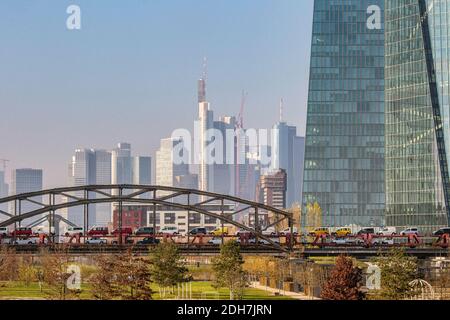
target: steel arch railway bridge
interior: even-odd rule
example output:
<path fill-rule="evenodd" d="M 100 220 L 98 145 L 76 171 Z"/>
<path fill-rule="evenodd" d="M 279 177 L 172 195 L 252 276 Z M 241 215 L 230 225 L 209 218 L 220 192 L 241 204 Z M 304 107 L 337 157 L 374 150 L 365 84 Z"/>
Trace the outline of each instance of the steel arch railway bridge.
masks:
<path fill-rule="evenodd" d="M 74 207 L 83 207 L 82 212 L 85 232 L 89 227 L 89 205 L 105 203 L 117 204 L 118 211 L 118 228 L 122 231 L 123 203 L 153 205 L 153 230 L 156 230 L 156 214 L 158 206 L 162 206 L 181 209 L 187 211 L 188 215 L 192 212 L 218 219 L 222 225 L 229 224 L 254 234 L 257 244 L 259 239 L 267 241 L 270 245 L 280 250 L 286 250 L 262 232 L 287 220 L 293 236 L 293 216 L 288 212 L 259 203 L 231 196 L 197 190 L 160 186 L 138 185 L 88 185 L 86 186 L 58 188 L 16 195 L 0 199 L 0 204 L 7 204 L 10 208 L 8 212 L 0 210 L 0 215 L 6 216 L 7 220 L 0 222 L 0 227 L 14 226 L 15 231 L 25 219 L 38 218 L 35 223 L 29 226 L 34 226 L 43 221 L 48 220 L 49 230 L 56 230 L 55 226 L 61 222 L 74 226 L 72 222 L 57 214 L 58 211 Z M 254 218 L 252 227 L 236 221 L 236 215 L 245 212 Z M 260 216 L 261 212 L 272 212 L 274 219 L 271 224 L 263 227 L 260 224 Z M 219 212 L 208 210 L 208 204 L 214 204 L 220 208 Z M 232 212 L 226 211 L 224 207 L 232 205 Z M 30 208 L 30 203 L 33 208 L 28 210 L 23 208 Z M 189 232 L 189 217 L 187 220 Z"/>

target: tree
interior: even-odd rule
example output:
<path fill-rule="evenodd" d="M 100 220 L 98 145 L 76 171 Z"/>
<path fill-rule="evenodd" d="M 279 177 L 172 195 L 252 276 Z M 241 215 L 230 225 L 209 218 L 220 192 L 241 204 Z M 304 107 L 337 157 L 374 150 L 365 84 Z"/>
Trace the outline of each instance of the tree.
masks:
<path fill-rule="evenodd" d="M 214 287 L 218 288 L 223 287 L 227 287 L 230 292 L 230 300 L 238 299 L 242 299 L 243 291 L 247 284 L 247 278 L 246 273 L 243 269 L 244 262 L 241 254 L 239 245 L 233 240 L 222 245 L 220 252 L 220 255 L 213 260 L 213 268 L 215 275 Z"/>
<path fill-rule="evenodd" d="M 22 282 L 23 282 L 26 287 L 29 287 L 31 283 L 38 280 L 37 273 L 38 271 L 35 266 L 32 265 L 31 260 L 30 262 L 28 258 L 27 260 L 29 261 L 24 261 L 20 263 L 20 265 L 18 269 L 18 280 Z"/>
<path fill-rule="evenodd" d="M 302 208 L 300 204 L 299 203 L 295 203 L 292 208 L 292 218 L 294 222 L 294 226 L 297 227 L 297 230 L 302 230 Z"/>
<path fill-rule="evenodd" d="M 149 260 L 134 255 L 131 249 L 124 254 L 120 255 L 114 255 L 100 256 L 96 258 L 97 270 L 96 274 L 92 277 L 91 282 L 93 286 L 92 294 L 95 299 L 104 300 L 120 299 L 129 300 L 151 300 L 153 292 L 150 287 L 151 281 L 150 264 Z"/>
<path fill-rule="evenodd" d="M 301 230 L 302 226 L 302 209 L 300 204 L 296 203 L 294 203 L 290 209 L 286 211 L 288 212 L 290 218 L 293 222 L 293 226 L 297 228 L 297 230 Z M 286 230 L 289 226 L 289 219 L 285 219 L 279 222 L 276 224 L 277 231 Z M 278 220 L 280 215 L 276 214 L 274 215 L 276 216 L 271 215 L 269 222 L 271 224 Z"/>
<path fill-rule="evenodd" d="M 152 281 L 151 278 L 151 262 L 147 259 L 140 257 L 134 256 L 131 249 L 125 254 L 121 255 L 117 263 L 116 272 L 118 284 L 123 290 L 118 290 L 118 295 L 121 299 L 130 300 L 151 300 L 153 292 L 150 286 Z"/>
<path fill-rule="evenodd" d="M 269 269 L 269 265 L 271 261 L 271 257 L 254 256 L 256 257 L 246 257 L 243 266 L 244 269 L 251 278 L 253 282 L 254 281 L 259 278 L 263 276 L 268 276 L 270 270 Z"/>
<path fill-rule="evenodd" d="M 13 281 L 17 279 L 18 265 L 16 254 L 14 249 L 10 249 L 3 245 L 0 251 L 0 280 L 7 281 Z"/>
<path fill-rule="evenodd" d="M 337 258 L 335 267 L 331 272 L 330 277 L 322 289 L 321 296 L 323 299 L 330 300 L 361 300 L 364 298 L 364 294 L 360 290 L 360 284 L 362 277 L 362 270 L 354 265 L 351 258 L 342 255 Z"/>
<path fill-rule="evenodd" d="M 61 248 L 51 253 L 46 250 L 42 250 L 40 254 L 42 271 L 42 279 L 45 285 L 47 295 L 52 299 L 62 300 L 78 298 L 81 291 L 76 289 L 71 289 L 67 286 L 69 278 L 74 274 L 69 269 L 70 258 L 65 248 Z"/>
<path fill-rule="evenodd" d="M 408 298 L 415 295 L 414 289 L 410 286 L 410 282 L 414 280 L 417 276 L 417 262 L 416 258 L 407 256 L 403 248 L 394 248 L 386 256 L 382 256 L 377 259 L 376 263 L 379 267 L 381 271 L 381 289 L 378 293 L 379 298 L 387 300 L 399 300 Z"/>
<path fill-rule="evenodd" d="M 307 204 L 307 226 L 311 229 L 317 228 L 322 226 L 322 210 L 318 202 L 313 203 L 315 204 L 308 203 L 310 204 Z"/>
<path fill-rule="evenodd" d="M 102 300 L 111 300 L 120 296 L 120 287 L 118 286 L 117 265 L 117 261 L 119 261 L 119 257 L 116 255 L 101 255 L 96 257 L 97 271 L 91 279 L 92 289 L 92 294 L 95 299 Z"/>
<path fill-rule="evenodd" d="M 181 283 L 191 281 L 191 277 L 188 273 L 188 269 L 183 259 L 178 250 L 178 248 L 173 242 L 164 242 L 157 245 L 155 249 L 151 253 L 150 257 L 152 278 L 156 284 L 160 287 L 160 292 L 162 296 L 165 296 L 166 288 L 175 286 Z"/>

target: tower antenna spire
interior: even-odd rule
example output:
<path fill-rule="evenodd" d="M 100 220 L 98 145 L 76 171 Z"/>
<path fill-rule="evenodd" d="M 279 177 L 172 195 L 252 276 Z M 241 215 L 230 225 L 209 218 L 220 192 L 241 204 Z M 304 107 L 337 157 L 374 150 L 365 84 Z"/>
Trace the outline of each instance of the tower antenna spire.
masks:
<path fill-rule="evenodd" d="M 206 84 L 208 74 L 208 70 L 207 69 L 208 65 L 208 61 L 206 55 L 203 59 L 203 71 L 202 78 L 205 82 Z"/>
<path fill-rule="evenodd" d="M 284 99 L 282 98 L 280 99 L 279 110 L 279 119 L 280 123 L 283 122 L 283 113 L 284 103 Z"/>
<path fill-rule="evenodd" d="M 201 79 L 198 82 L 198 102 L 201 103 L 206 102 L 206 97 L 207 69 L 207 59 L 205 56 L 203 59 L 203 70 Z"/>

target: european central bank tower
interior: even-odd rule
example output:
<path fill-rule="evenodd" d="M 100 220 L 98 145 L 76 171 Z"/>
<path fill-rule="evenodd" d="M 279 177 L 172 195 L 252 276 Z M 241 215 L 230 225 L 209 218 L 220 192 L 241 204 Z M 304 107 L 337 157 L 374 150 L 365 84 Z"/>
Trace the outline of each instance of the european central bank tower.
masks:
<path fill-rule="evenodd" d="M 449 209 L 449 181 L 448 164 L 450 145 L 450 105 L 449 98 L 450 64 L 450 0 L 386 0 L 386 163 L 386 221 L 388 225 L 399 227 L 417 226 L 422 233 L 428 233 L 448 225 Z"/>
<path fill-rule="evenodd" d="M 385 136 L 384 69 L 385 61 L 384 14 L 384 0 L 315 0 L 314 9 L 306 135 L 304 184 L 303 189 L 303 206 L 317 202 L 322 210 L 322 225 L 330 227 L 351 225 L 368 226 L 380 226 L 385 224 L 385 167 L 384 156 Z"/>

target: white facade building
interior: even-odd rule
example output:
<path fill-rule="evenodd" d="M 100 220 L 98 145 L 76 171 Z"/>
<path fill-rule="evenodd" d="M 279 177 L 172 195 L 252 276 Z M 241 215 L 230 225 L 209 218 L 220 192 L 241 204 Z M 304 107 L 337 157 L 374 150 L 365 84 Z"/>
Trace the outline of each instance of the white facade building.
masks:
<path fill-rule="evenodd" d="M 162 186 L 166 186 L 177 187 L 177 176 L 185 176 L 189 175 L 189 165 L 186 163 L 176 163 L 174 159 L 174 150 L 184 150 L 181 152 L 188 152 L 183 149 L 184 141 L 180 138 L 168 138 L 161 140 L 159 149 L 156 153 L 156 185 Z"/>

